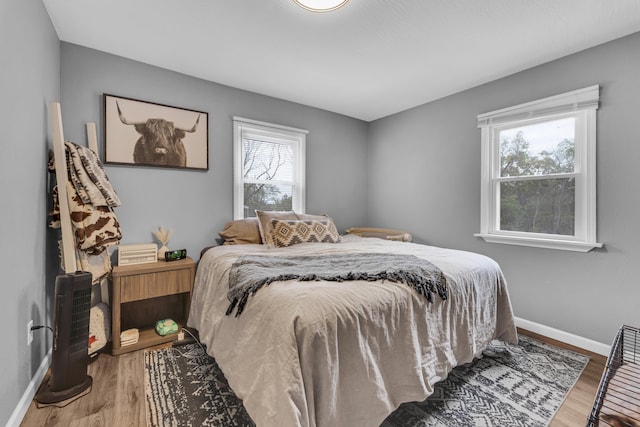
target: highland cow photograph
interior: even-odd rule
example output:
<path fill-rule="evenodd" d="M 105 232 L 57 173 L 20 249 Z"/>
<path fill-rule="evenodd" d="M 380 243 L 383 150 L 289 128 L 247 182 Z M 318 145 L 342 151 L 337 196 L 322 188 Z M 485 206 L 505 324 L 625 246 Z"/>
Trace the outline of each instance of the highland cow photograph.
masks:
<path fill-rule="evenodd" d="M 208 170 L 208 113 L 104 94 L 105 128 L 105 163 L 118 164 Z"/>

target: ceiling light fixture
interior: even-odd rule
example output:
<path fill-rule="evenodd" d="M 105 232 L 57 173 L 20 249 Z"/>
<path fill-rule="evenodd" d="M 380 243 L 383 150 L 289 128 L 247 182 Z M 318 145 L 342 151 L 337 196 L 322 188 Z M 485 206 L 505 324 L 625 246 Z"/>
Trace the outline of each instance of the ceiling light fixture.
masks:
<path fill-rule="evenodd" d="M 305 9 L 315 12 L 326 12 L 338 9 L 348 2 L 348 0 L 294 0 L 294 2 Z"/>

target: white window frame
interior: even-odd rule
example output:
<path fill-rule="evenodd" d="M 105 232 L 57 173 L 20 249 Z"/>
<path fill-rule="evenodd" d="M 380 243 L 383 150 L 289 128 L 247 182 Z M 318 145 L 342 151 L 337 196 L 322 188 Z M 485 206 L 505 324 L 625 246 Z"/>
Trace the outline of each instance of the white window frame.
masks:
<path fill-rule="evenodd" d="M 234 155 L 234 219 L 244 219 L 244 186 L 245 182 L 243 174 L 244 146 L 243 142 L 245 138 L 259 139 L 271 142 L 290 145 L 293 150 L 293 161 L 292 208 L 295 212 L 304 213 L 306 204 L 305 166 L 306 152 L 306 137 L 308 130 L 301 129 L 249 119 L 233 116 Z"/>
<path fill-rule="evenodd" d="M 599 100 L 599 85 L 589 87 L 542 99 L 478 115 L 478 126 L 481 130 L 481 155 L 482 159 L 481 178 L 481 231 L 474 236 L 483 238 L 486 242 L 585 252 L 604 246 L 596 241 L 596 112 Z M 510 178 L 500 178 L 500 164 L 499 133 L 502 129 L 533 124 L 565 117 L 575 117 L 576 123 L 574 173 L 565 175 L 575 177 L 575 223 L 573 236 L 500 230 L 500 183 Z M 556 174 L 549 177 L 561 177 L 566 174 Z"/>

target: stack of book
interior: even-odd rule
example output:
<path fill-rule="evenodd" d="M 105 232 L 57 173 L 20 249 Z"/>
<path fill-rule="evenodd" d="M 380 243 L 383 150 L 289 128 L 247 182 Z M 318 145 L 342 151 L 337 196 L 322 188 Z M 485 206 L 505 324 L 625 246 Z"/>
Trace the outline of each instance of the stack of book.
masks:
<path fill-rule="evenodd" d="M 139 336 L 139 330 L 135 328 L 131 329 L 129 329 L 122 331 L 120 335 L 121 345 L 122 347 L 130 345 L 132 345 L 138 342 Z"/>

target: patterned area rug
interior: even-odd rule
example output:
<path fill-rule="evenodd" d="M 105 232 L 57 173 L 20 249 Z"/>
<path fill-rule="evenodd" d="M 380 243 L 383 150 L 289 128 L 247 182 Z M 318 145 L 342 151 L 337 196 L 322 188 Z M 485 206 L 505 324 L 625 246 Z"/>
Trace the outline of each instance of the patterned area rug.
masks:
<path fill-rule="evenodd" d="M 200 426 L 249 427 L 255 425 L 244 409 L 241 400 L 236 397 L 214 359 L 206 354 L 198 344 L 190 344 L 175 348 L 171 347 L 145 352 L 145 401 L 147 426 L 195 427 Z"/>
<path fill-rule="evenodd" d="M 403 404 L 383 422 L 382 427 L 471 426 L 475 427 L 530 426 L 547 426 L 588 362 L 588 357 L 539 342 L 521 335 L 519 346 L 509 346 L 497 341 L 484 351 L 482 357 L 469 364 L 455 368 L 446 379 L 436 385 L 434 394 L 424 401 Z M 147 426 L 217 426 L 242 427 L 255 425 L 245 411 L 240 400 L 234 395 L 214 359 L 205 354 L 197 344 L 144 352 Z"/>

